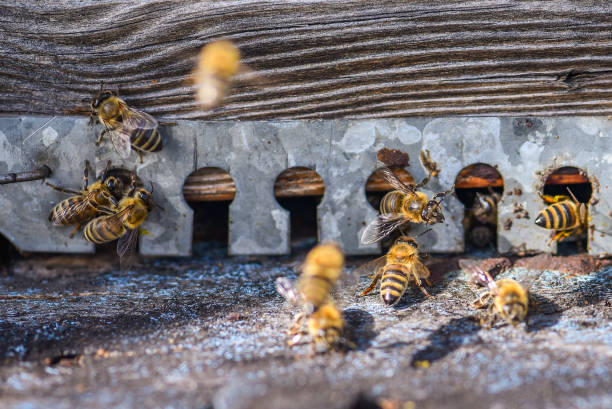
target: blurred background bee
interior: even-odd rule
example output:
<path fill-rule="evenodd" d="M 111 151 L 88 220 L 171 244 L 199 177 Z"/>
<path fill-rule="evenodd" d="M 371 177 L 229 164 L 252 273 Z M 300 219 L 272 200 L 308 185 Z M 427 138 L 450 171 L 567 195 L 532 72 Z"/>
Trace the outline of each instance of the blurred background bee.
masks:
<path fill-rule="evenodd" d="M 286 277 L 279 277 L 276 281 L 276 288 L 279 294 L 292 304 L 300 306 L 302 310 L 294 318 L 292 325 L 287 334 L 291 337 L 288 341 L 288 345 L 295 345 L 309 338 L 314 351 L 324 351 L 349 343 L 342 336 L 345 324 L 340 311 L 334 303 L 332 297 L 332 292 L 343 271 L 344 257 L 338 245 L 334 243 L 326 243 L 314 247 L 307 255 L 298 279 L 294 282 Z"/>
<path fill-rule="evenodd" d="M 438 193 L 428 200 L 426 194 L 416 191 L 428 183 L 431 175 L 427 176 L 423 181 L 415 185 L 406 185 L 400 180 L 395 175 L 384 163 L 378 170 L 382 173 L 385 180 L 396 189 L 387 193 L 380 202 L 380 215 L 366 227 L 361 238 L 362 244 L 372 244 L 384 238 L 397 229 L 409 222 L 430 224 L 441 223 L 444 219 L 441 203 L 448 194 L 452 192 L 453 187 L 447 191 Z"/>
<path fill-rule="evenodd" d="M 192 73 L 191 78 L 196 88 L 196 100 L 203 108 L 208 109 L 218 106 L 228 94 L 234 82 L 237 81 L 239 76 L 244 80 L 245 74 L 249 74 L 249 82 L 257 78 L 257 82 L 262 82 L 254 74 L 252 70 L 241 62 L 241 54 L 239 49 L 231 42 L 226 40 L 221 40 L 212 42 L 204 46 L 199 53 L 197 65 Z"/>
<path fill-rule="evenodd" d="M 587 205 L 578 201 L 569 188 L 567 189 L 571 197 L 564 195 L 559 195 L 553 196 L 540 194 L 541 198 L 550 205 L 541 211 L 535 219 L 535 224 L 543 228 L 558 231 L 549 242 L 548 245 L 555 241 L 560 241 L 573 235 L 577 236 L 587 231 L 589 220 Z"/>
<path fill-rule="evenodd" d="M 70 235 L 71 239 L 81 225 L 102 214 L 111 214 L 117 209 L 118 201 L 113 194 L 120 186 L 120 181 L 116 178 L 107 174 L 110 166 L 110 160 L 101 175 L 100 179 L 89 185 L 89 162 L 85 160 L 85 165 L 83 177 L 83 183 L 80 191 L 76 191 L 69 189 L 58 187 L 48 182 L 44 182 L 55 190 L 65 193 L 75 195 L 62 201 L 55 205 L 49 215 L 49 221 L 55 226 L 64 226 L 74 224 L 76 225 Z"/>
<path fill-rule="evenodd" d="M 462 259 L 458 262 L 460 267 L 466 274 L 470 275 L 472 281 L 487 288 L 486 292 L 481 295 L 472 303 L 472 307 L 478 309 L 483 308 L 489 304 L 486 317 L 482 322 L 489 326 L 494 322 L 496 318 L 500 318 L 514 326 L 518 324 L 524 320 L 527 314 L 530 301 L 528 290 L 516 281 L 509 278 L 503 278 L 495 281 L 488 272 L 482 269 L 475 260 Z"/>
<path fill-rule="evenodd" d="M 373 279 L 369 287 L 364 290 L 359 296 L 364 296 L 371 292 L 376 286 L 379 280 L 381 281 L 380 290 L 380 295 L 382 300 L 385 305 L 390 306 L 397 304 L 410 284 L 413 283 L 427 296 L 432 297 L 423 286 L 423 280 L 428 286 L 432 286 L 428 279 L 430 275 L 429 269 L 423 264 L 419 258 L 419 246 L 417 242 L 414 238 L 406 236 L 401 236 L 396 240 L 394 245 L 389 250 L 387 254 L 358 267 L 353 274 L 359 276 L 369 273 L 369 277 Z"/>
<path fill-rule="evenodd" d="M 497 206 L 500 199 L 501 195 L 493 190 L 492 188 L 488 187 L 490 193 L 486 194 L 475 192 L 475 197 L 471 207 L 463 220 L 463 226 L 468 235 L 468 238 L 471 243 L 480 248 L 483 248 L 494 243 L 497 223 Z"/>
<path fill-rule="evenodd" d="M 158 121 L 147 113 L 130 107 L 111 90 L 101 90 L 91 103 L 91 109 L 90 124 L 93 123 L 95 116 L 107 128 L 102 132 L 97 140 L 96 145 L 101 143 L 107 132 L 115 149 L 119 156 L 124 159 L 129 157 L 132 149 L 136 151 L 142 164 L 142 152 L 156 152 L 161 150 L 163 146 L 162 138 L 158 130 Z"/>
<path fill-rule="evenodd" d="M 87 224 L 84 229 L 84 236 L 90 242 L 96 244 L 104 244 L 118 239 L 117 248 L 117 254 L 119 255 L 121 268 L 127 268 L 131 264 L 132 258 L 136 248 L 139 232 L 139 227 L 144 221 L 153 209 L 154 205 L 153 197 L 152 193 L 143 188 L 134 188 L 127 197 L 125 197 L 120 201 L 116 210 L 113 214 L 100 216 L 94 219 Z"/>

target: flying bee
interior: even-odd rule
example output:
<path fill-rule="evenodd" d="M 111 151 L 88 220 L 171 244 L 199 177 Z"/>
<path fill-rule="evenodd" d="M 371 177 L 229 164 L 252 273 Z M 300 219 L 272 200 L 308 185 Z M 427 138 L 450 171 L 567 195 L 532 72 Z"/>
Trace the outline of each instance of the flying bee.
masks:
<path fill-rule="evenodd" d="M 380 203 L 380 215 L 366 227 L 361 238 L 362 244 L 372 244 L 386 237 L 392 232 L 406 223 L 424 223 L 429 225 L 444 222 L 444 217 L 441 204 L 447 195 L 452 192 L 454 186 L 447 191 L 438 193 L 428 200 L 426 194 L 416 190 L 426 185 L 431 177 L 431 173 L 421 182 L 415 185 L 406 186 L 388 167 L 383 165 L 379 169 L 388 183 L 396 189 L 384 195 Z"/>
<path fill-rule="evenodd" d="M 555 241 L 560 241 L 573 235 L 580 235 L 588 229 L 589 216 L 586 204 L 578 201 L 569 188 L 568 189 L 571 198 L 565 195 L 561 195 L 553 196 L 540 194 L 541 198 L 550 205 L 541 211 L 535 219 L 535 224 L 546 229 L 556 230 L 558 231 L 549 242 L 548 245 Z"/>
<path fill-rule="evenodd" d="M 100 216 L 90 221 L 84 228 L 84 236 L 90 242 L 96 244 L 104 244 L 118 239 L 117 250 L 122 268 L 128 265 L 128 263 L 135 250 L 139 232 L 139 227 L 144 221 L 153 209 L 154 205 L 152 193 L 143 188 L 134 188 L 127 197 L 124 197 L 119 203 L 116 211 L 112 214 Z"/>
<path fill-rule="evenodd" d="M 305 336 L 310 336 L 312 348 L 322 348 L 326 349 L 348 342 L 342 338 L 344 323 L 341 313 L 333 302 L 331 294 L 335 285 L 343 271 L 344 257 L 339 247 L 334 243 L 326 243 L 314 247 L 307 255 L 300 275 L 295 283 L 285 277 L 281 277 L 276 280 L 276 290 L 288 301 L 303 308 L 303 310 L 295 316 L 291 327 L 287 334 L 293 337 L 287 342 L 290 346 L 301 342 Z"/>
<path fill-rule="evenodd" d="M 492 300 L 488 308 L 486 322 L 490 324 L 498 317 L 503 319 L 508 323 L 514 326 L 518 324 L 524 320 L 528 311 L 528 304 L 532 302 L 527 289 L 513 279 L 505 278 L 495 281 L 488 272 L 482 269 L 474 260 L 463 259 L 459 261 L 460 268 L 466 273 L 470 275 L 472 281 L 487 288 L 487 291 L 476 299 L 472 304 L 473 308 L 479 309 L 484 307 Z"/>
<path fill-rule="evenodd" d="M 60 202 L 54 206 L 48 217 L 49 221 L 55 226 L 63 226 L 75 224 L 75 227 L 70 235 L 71 239 L 81 225 L 102 214 L 110 214 L 116 209 L 118 202 L 112 193 L 118 188 L 120 183 L 118 179 L 112 176 L 108 176 L 107 173 L 110 166 L 110 160 L 107 164 L 99 180 L 89 185 L 89 162 L 85 160 L 85 166 L 83 176 L 83 180 L 81 191 L 76 191 L 64 188 L 58 187 L 47 182 L 44 182 L 56 191 L 75 195 Z"/>
<path fill-rule="evenodd" d="M 136 151 L 142 164 L 142 152 L 156 152 L 161 150 L 163 145 L 161 136 L 158 130 L 158 121 L 147 113 L 130 107 L 111 90 L 101 90 L 91 103 L 91 111 L 90 124 L 93 123 L 95 116 L 107 128 L 102 132 L 96 142 L 97 147 L 102 141 L 105 134 L 109 133 L 112 144 L 122 159 L 128 158 L 132 149 Z"/>
<path fill-rule="evenodd" d="M 197 67 L 192 74 L 193 81 L 197 89 L 196 95 L 198 101 L 205 109 L 216 107 L 227 94 L 230 88 L 233 77 L 242 70 L 247 68 L 240 63 L 241 56 L 239 50 L 231 41 L 216 41 L 210 43 L 203 47 L 199 54 Z"/>
<path fill-rule="evenodd" d="M 371 292 L 376 286 L 379 280 L 381 281 L 380 288 L 380 295 L 383 302 L 388 306 L 392 306 L 399 302 L 409 285 L 413 282 L 426 296 L 432 297 L 423 286 L 422 281 L 431 286 L 429 281 L 430 271 L 419 259 L 419 246 L 417 242 L 414 238 L 406 236 L 400 236 L 395 242 L 386 255 L 365 264 L 357 268 L 353 274 L 359 276 L 366 272 L 375 271 L 370 276 L 373 280 L 368 288 L 366 288 L 359 296 L 364 296 Z"/>

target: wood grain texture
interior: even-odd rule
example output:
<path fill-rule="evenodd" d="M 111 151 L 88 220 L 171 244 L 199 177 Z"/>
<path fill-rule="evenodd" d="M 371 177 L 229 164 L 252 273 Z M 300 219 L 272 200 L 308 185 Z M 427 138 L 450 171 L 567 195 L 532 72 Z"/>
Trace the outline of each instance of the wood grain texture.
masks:
<path fill-rule="evenodd" d="M 118 90 L 130 104 L 164 118 L 235 119 L 366 118 L 401 116 L 481 115 L 612 115 L 612 2 L 587 1 L 416 1 L 340 1 L 189 1 L 107 0 L 34 2 L 0 1 L 0 114 L 83 114 L 101 82 Z M 234 41 L 243 52 L 244 60 L 261 78 L 256 82 L 238 82 L 222 107 L 206 112 L 196 106 L 188 80 L 198 51 L 203 44 L 222 37 Z"/>

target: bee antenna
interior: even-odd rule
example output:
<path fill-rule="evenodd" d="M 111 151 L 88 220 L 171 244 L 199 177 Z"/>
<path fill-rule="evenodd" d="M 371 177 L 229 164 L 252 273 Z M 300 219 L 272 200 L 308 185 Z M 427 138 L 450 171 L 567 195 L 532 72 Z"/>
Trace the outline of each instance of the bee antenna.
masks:
<path fill-rule="evenodd" d="M 417 238 L 427 233 L 432 230 L 434 229 L 431 228 L 429 228 L 427 229 L 416 236 Z"/>
<path fill-rule="evenodd" d="M 574 202 L 578 203 L 578 201 L 576 197 L 575 197 L 573 193 L 570 189 L 571 188 L 567 187 L 566 188 Z"/>

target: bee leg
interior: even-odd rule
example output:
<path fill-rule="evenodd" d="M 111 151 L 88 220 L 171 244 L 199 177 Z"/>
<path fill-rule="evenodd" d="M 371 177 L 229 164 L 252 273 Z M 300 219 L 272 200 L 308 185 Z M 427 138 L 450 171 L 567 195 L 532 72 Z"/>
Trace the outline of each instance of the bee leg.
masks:
<path fill-rule="evenodd" d="M 379 280 L 381 275 L 380 272 L 377 272 L 373 278 L 373 280 L 368 288 L 365 289 L 360 295 L 360 296 L 364 296 L 371 292 L 376 286 Z"/>
<path fill-rule="evenodd" d="M 69 236 L 69 238 L 73 238 L 76 233 L 81 226 L 81 223 L 77 223 L 73 230 L 72 231 Z"/>
<path fill-rule="evenodd" d="M 46 181 L 45 180 L 45 184 L 55 190 L 64 193 L 76 195 L 80 195 L 82 193 L 73 190 L 56 186 Z"/>
<path fill-rule="evenodd" d="M 419 284 L 418 287 L 421 292 L 426 296 L 431 298 L 435 298 L 433 296 L 429 294 L 427 290 L 423 286 Z"/>
<path fill-rule="evenodd" d="M 427 285 L 427 286 L 431 287 L 432 285 L 432 284 L 426 277 L 424 280 Z"/>
<path fill-rule="evenodd" d="M 545 195 L 540 192 L 538 192 L 539 195 L 542 200 L 547 204 L 552 204 L 569 199 L 567 196 L 563 195 L 558 195 L 554 196 L 550 195 Z"/>
<path fill-rule="evenodd" d="M 104 136 L 108 131 L 108 129 L 104 129 L 100 134 L 95 144 L 97 146 L 99 146 L 101 143 L 104 137 Z"/>
<path fill-rule="evenodd" d="M 143 161 L 142 154 L 140 150 L 136 150 L 137 153 L 139 157 L 139 163 L 141 163 L 142 165 Z"/>
<path fill-rule="evenodd" d="M 559 242 L 572 235 L 572 231 L 560 231 L 548 242 L 548 246 L 550 246 L 554 241 L 558 241 Z"/>
<path fill-rule="evenodd" d="M 89 168 L 89 161 L 87 160 L 85 160 L 85 164 L 83 176 L 82 187 L 82 191 L 86 191 L 87 190 L 89 181 L 88 182 Z"/>
<path fill-rule="evenodd" d="M 430 180 L 431 176 L 431 174 L 428 174 L 422 181 L 414 186 L 414 190 L 417 190 L 421 188 L 427 184 Z"/>
<path fill-rule="evenodd" d="M 287 331 L 287 335 L 296 335 L 304 332 L 303 329 L 304 319 L 305 321 L 306 316 L 302 311 L 295 316 L 291 328 Z"/>

